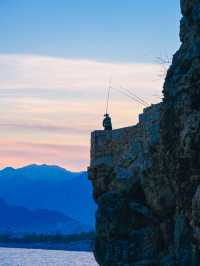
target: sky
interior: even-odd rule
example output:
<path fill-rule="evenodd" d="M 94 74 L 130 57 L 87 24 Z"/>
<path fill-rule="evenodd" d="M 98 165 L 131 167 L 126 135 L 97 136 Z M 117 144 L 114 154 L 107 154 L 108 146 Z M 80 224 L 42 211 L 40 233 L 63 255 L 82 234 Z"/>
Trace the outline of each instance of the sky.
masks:
<path fill-rule="evenodd" d="M 165 72 L 165 68 L 160 63 L 158 58 L 170 59 L 180 45 L 178 36 L 180 16 L 179 0 L 160 1 L 132 0 L 83 0 L 0 0 L 0 30 L 1 34 L 0 51 L 0 111 L 1 115 L 0 124 L 0 169 L 9 166 L 18 167 L 34 163 L 59 165 L 74 171 L 85 170 L 89 164 L 90 132 L 96 129 L 101 129 L 103 116 L 105 109 L 106 90 L 110 79 L 112 84 L 109 112 L 112 116 L 113 127 L 117 128 L 135 124 L 144 107 L 121 93 L 121 86 L 131 90 L 150 104 L 158 102 L 162 96 L 162 89 Z"/>

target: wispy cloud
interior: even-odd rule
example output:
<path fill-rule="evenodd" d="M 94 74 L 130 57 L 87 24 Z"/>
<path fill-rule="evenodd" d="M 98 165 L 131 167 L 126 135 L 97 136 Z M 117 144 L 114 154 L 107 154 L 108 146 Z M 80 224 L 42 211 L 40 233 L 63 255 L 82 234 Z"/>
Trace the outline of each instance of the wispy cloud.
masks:
<path fill-rule="evenodd" d="M 22 89 L 34 89 L 45 88 L 54 90 L 64 88 L 62 89 L 85 90 L 94 90 L 98 89 L 102 90 L 107 85 L 108 79 L 112 76 L 114 84 L 118 85 L 121 84 L 139 89 L 157 88 L 160 87 L 162 81 L 157 78 L 160 71 L 160 66 L 155 64 L 114 63 L 100 62 L 89 60 L 77 60 L 30 55 L 12 55 L 0 54 L 0 87 L 3 89 L 11 89 L 15 88 Z"/>
<path fill-rule="evenodd" d="M 63 165 L 69 169 L 76 170 L 85 169 L 87 164 L 86 161 L 89 153 L 89 149 L 88 145 L 60 145 L 53 143 L 47 144 L 40 143 L 16 142 L 12 141 L 2 142 L 1 140 L 0 145 L 1 143 L 0 158 L 1 158 L 0 165 L 1 169 L 7 165 L 10 165 L 16 167 L 22 166 L 28 164 L 32 162 L 39 163 L 47 163 L 51 164 L 54 163 L 58 164 Z"/>
<path fill-rule="evenodd" d="M 21 123 L 12 123 L 14 122 L 8 123 L 1 123 L 0 121 L 0 128 L 3 128 L 9 130 L 19 130 L 38 131 L 45 131 L 54 133 L 56 132 L 62 134 L 62 133 L 65 134 L 71 133 L 80 135 L 81 134 L 88 134 L 88 130 L 87 130 L 84 128 L 76 128 L 64 126 L 51 125 L 45 124 L 32 124 L 28 123 L 28 122 L 23 124 Z"/>
<path fill-rule="evenodd" d="M 104 62 L 99 62 L 91 60 L 76 60 L 43 56 L 29 55 L 0 54 L 0 108 L 1 116 L 0 127 L 1 131 L 0 135 L 2 143 L 8 143 L 0 150 L 0 160 L 2 166 L 9 163 L 14 165 L 31 162 L 46 162 L 68 166 L 67 162 L 70 162 L 70 167 L 79 169 L 87 165 L 89 161 L 89 132 L 97 128 L 101 128 L 101 121 L 105 106 L 105 89 L 111 76 L 113 88 L 122 85 L 128 88 L 133 88 L 135 93 L 151 103 L 159 100 L 152 95 L 156 93 L 161 93 L 163 80 L 159 79 L 160 66 L 155 64 L 118 63 Z M 120 127 L 136 123 L 138 114 L 143 110 L 142 106 L 125 97 L 118 92 L 113 90 L 111 94 L 110 113 L 112 114 L 114 127 Z M 81 150 L 80 146 L 86 147 L 85 151 Z M 55 143 L 62 146 L 55 147 Z M 30 144 L 26 147 L 25 142 Z M 33 147 L 30 143 L 34 143 Z"/>

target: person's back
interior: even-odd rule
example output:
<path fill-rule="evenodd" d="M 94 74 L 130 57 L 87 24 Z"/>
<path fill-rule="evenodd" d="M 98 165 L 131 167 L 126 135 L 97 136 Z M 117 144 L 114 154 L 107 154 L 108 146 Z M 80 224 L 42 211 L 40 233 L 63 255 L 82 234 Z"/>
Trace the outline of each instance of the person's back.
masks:
<path fill-rule="evenodd" d="M 104 115 L 105 117 L 103 121 L 103 124 L 104 130 L 112 130 L 112 124 L 110 116 L 107 114 Z"/>

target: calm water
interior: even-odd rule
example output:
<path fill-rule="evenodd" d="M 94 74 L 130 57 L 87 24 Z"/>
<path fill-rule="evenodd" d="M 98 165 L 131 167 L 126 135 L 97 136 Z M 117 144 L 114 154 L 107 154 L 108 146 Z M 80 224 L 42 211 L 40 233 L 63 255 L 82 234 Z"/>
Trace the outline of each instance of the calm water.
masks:
<path fill-rule="evenodd" d="M 78 252 L 46 250 L 28 249 L 6 248 L 0 248 L 0 266 L 97 266 L 92 253 L 86 252 Z"/>

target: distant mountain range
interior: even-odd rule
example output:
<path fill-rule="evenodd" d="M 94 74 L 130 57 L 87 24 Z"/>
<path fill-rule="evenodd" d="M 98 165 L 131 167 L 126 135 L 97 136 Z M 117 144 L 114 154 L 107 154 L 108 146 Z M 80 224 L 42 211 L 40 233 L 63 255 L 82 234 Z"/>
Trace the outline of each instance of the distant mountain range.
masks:
<path fill-rule="evenodd" d="M 88 231 L 92 229 L 87 226 L 85 226 L 61 213 L 56 211 L 51 211 L 43 209 L 33 210 L 28 210 L 27 208 L 15 206 L 8 205 L 4 200 L 0 198 L 0 211 L 1 215 L 0 224 L 0 234 L 6 234 L 6 233 L 19 236 L 21 235 L 34 233 L 39 234 L 76 234 Z"/>
<path fill-rule="evenodd" d="M 84 224 L 94 228 L 94 215 L 96 206 L 92 198 L 92 187 L 87 177 L 87 173 L 85 172 L 74 173 L 57 166 L 41 165 L 37 165 L 30 165 L 17 169 L 8 167 L 0 171 L 0 197 L 5 200 L 8 205 L 21 206 L 27 209 L 32 210 L 45 209 L 46 211 L 54 211 L 55 217 L 62 217 L 62 221 L 70 217 L 82 226 Z M 30 215 L 34 215 L 33 211 Z M 0 211 L 2 217 L 3 213 Z M 42 214 L 44 214 L 44 210 Z"/>

